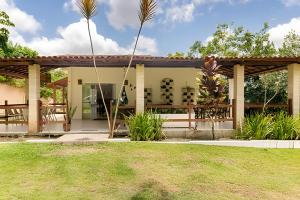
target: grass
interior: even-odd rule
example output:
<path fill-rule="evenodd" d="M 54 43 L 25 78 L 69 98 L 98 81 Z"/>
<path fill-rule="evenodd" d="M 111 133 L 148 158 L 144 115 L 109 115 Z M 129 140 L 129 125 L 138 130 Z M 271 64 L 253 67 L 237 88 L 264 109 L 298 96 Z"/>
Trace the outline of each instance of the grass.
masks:
<path fill-rule="evenodd" d="M 300 199 L 300 150 L 263 149 L 214 147 L 195 145 L 158 144 L 148 143 L 124 143 L 120 144 L 114 143 L 94 145 L 62 145 L 40 144 L 19 144 L 0 144 L 0 199 L 119 199 L 131 199 L 135 200 L 150 199 L 233 199 Z"/>

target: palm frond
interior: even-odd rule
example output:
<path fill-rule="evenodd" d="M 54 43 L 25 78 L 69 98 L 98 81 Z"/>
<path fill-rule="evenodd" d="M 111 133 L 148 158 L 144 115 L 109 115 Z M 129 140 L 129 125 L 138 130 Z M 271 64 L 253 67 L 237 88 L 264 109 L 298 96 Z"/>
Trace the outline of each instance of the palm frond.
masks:
<path fill-rule="evenodd" d="M 147 21 L 151 20 L 154 16 L 157 5 L 155 1 L 156 0 L 141 0 L 140 3 L 140 7 L 139 16 L 138 14 L 141 24 L 143 24 Z"/>
<path fill-rule="evenodd" d="M 88 20 L 90 19 L 96 14 L 97 8 L 96 0 L 77 0 L 77 5 L 80 11 L 84 17 Z"/>

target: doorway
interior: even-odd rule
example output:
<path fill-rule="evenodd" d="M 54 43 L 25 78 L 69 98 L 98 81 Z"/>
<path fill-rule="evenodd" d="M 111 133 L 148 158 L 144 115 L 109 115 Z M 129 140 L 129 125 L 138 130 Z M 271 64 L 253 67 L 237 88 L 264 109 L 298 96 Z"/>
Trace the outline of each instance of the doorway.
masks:
<path fill-rule="evenodd" d="M 99 86 L 98 87 L 98 84 L 91 83 L 93 84 L 83 84 L 82 90 L 82 119 L 91 120 L 106 120 L 107 118 L 104 105 L 102 99 Z M 107 107 L 108 111 L 110 110 L 110 103 L 112 99 L 113 101 L 115 94 L 115 85 L 113 84 L 101 84 L 102 90 L 103 90 L 104 100 Z"/>

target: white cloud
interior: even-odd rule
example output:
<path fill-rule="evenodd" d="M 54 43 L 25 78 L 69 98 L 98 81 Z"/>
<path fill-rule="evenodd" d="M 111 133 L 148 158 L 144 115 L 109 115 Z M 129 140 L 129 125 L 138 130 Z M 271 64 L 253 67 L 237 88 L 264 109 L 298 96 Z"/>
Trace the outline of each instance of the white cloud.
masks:
<path fill-rule="evenodd" d="M 18 40 L 20 44 L 26 45 L 27 46 L 38 51 L 42 55 L 51 55 L 74 54 L 90 54 L 90 45 L 88 36 L 88 32 L 86 28 L 86 23 L 85 19 L 81 19 L 79 22 L 73 23 L 65 27 L 61 27 L 57 30 L 59 37 L 52 38 L 42 37 L 36 37 L 27 43 L 19 34 L 15 34 L 13 41 Z M 132 44 L 128 47 L 122 47 L 115 41 L 109 38 L 106 38 L 97 32 L 96 25 L 91 21 L 91 34 L 93 38 L 94 46 L 96 54 L 129 54 L 131 50 Z M 141 36 L 137 51 L 137 53 L 142 54 L 156 54 L 158 50 L 157 49 L 157 45 L 154 39 L 143 36 Z"/>
<path fill-rule="evenodd" d="M 300 35 L 300 17 L 298 18 L 294 18 L 289 22 L 284 24 L 280 24 L 273 28 L 272 28 L 269 30 L 270 38 L 274 43 L 276 47 L 277 47 L 281 46 L 285 36 L 286 35 L 291 31 L 293 30 L 297 32 L 296 33 Z"/>
<path fill-rule="evenodd" d="M 193 20 L 194 16 L 195 4 L 191 3 L 190 4 L 186 4 L 179 6 L 175 6 L 167 9 L 166 11 L 165 18 L 166 16 L 165 22 L 189 22 Z"/>
<path fill-rule="evenodd" d="M 179 3 L 178 0 L 169 0 L 171 6 L 167 7 L 165 12 L 165 18 L 164 23 L 171 22 L 190 22 L 194 19 L 196 10 L 199 6 L 205 5 L 209 5 L 219 3 L 227 3 L 231 4 L 242 3 L 246 3 L 250 1 L 251 0 L 189 0 L 182 4 Z"/>
<path fill-rule="evenodd" d="M 13 0 L 0 0 L 0 10 L 5 10 L 17 27 L 10 29 L 10 39 L 15 43 L 27 46 L 38 51 L 40 55 L 49 55 L 72 54 L 90 54 L 90 46 L 87 29 L 86 21 L 82 19 L 78 22 L 70 24 L 65 27 L 59 27 L 57 30 L 57 37 L 51 38 L 43 36 L 37 36 L 41 27 L 40 23 L 36 20 L 34 16 L 27 13 L 16 7 Z M 97 32 L 95 23 L 91 21 L 91 33 L 94 41 L 95 53 L 100 54 L 129 54 L 132 49 L 131 43 L 126 47 L 122 47 L 115 41 L 113 39 L 107 38 Z M 140 54 L 157 54 L 158 51 L 155 39 L 149 38 L 145 36 L 141 36 L 137 51 Z M 76 9 L 76 0 L 66 1 L 64 7 L 67 9 Z M 31 39 L 26 40 L 23 36 L 24 33 L 29 33 L 34 34 Z M 100 3 L 104 0 L 97 0 Z"/>
<path fill-rule="evenodd" d="M 284 5 L 287 6 L 299 6 L 300 4 L 300 0 L 281 0 Z"/>
<path fill-rule="evenodd" d="M 139 0 L 128 0 L 130 1 L 122 0 L 97 0 L 99 6 L 105 5 L 108 6 L 108 11 L 106 12 L 106 16 L 110 25 L 116 29 L 118 30 L 122 30 L 126 28 L 127 27 L 136 27 L 139 25 L 138 16 Z M 64 3 L 64 9 L 68 10 L 72 10 L 78 12 L 78 8 L 76 4 L 77 0 L 69 0 Z"/>
<path fill-rule="evenodd" d="M 137 0 L 128 0 L 130 1 L 122 0 L 109 0 L 105 3 L 107 3 L 109 7 L 109 11 L 106 13 L 109 23 L 115 28 L 119 30 L 123 30 L 126 26 L 133 27 L 137 27 L 139 23 L 138 18 L 139 1 Z"/>
<path fill-rule="evenodd" d="M 142 35 L 141 35 L 139 39 L 139 41 L 137 47 L 137 54 L 145 54 L 154 55 L 158 53 L 158 49 L 156 40 L 152 38 L 146 37 Z M 129 48 L 131 52 L 133 48 L 135 43 L 136 38 L 135 36 L 134 40 Z"/>
<path fill-rule="evenodd" d="M 16 7 L 16 6 L 13 1 L 14 0 L 0 0 L 0 10 L 2 10 L 6 12 L 10 17 L 11 21 L 16 25 L 16 28 L 13 28 L 17 31 L 34 34 L 39 30 L 41 29 L 41 24 L 36 20 L 34 16 L 30 15 Z"/>

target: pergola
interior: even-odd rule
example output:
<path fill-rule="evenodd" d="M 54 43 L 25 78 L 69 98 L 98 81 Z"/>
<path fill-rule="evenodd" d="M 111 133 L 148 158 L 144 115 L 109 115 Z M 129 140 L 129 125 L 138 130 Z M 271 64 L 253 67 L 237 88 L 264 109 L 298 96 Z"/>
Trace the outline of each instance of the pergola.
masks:
<path fill-rule="evenodd" d="M 282 70 L 288 70 L 288 98 L 292 100 L 292 114 L 297 116 L 300 112 L 300 57 L 218 57 L 217 60 L 220 66 L 220 74 L 227 76 L 230 80 L 230 99 L 235 99 L 235 123 L 239 123 L 244 118 L 244 82 L 245 76 L 255 75 L 265 73 Z M 93 67 L 92 56 L 79 56 L 67 55 L 65 56 L 43 56 L 32 58 L 21 57 L 19 58 L 4 58 L 0 59 L 0 75 L 10 76 L 11 77 L 28 79 L 29 97 L 29 133 L 35 133 L 39 132 L 39 111 L 40 89 L 40 82 L 49 80 L 48 71 L 56 68 L 77 67 Z M 133 60 L 132 67 L 136 67 L 136 110 L 140 112 L 144 110 L 144 77 L 144 68 L 158 68 L 162 67 L 167 68 L 196 68 L 200 70 L 203 65 L 203 58 L 176 58 L 145 56 L 135 56 Z M 96 56 L 96 63 L 98 67 L 123 67 L 127 66 L 130 57 L 126 55 L 119 56 L 117 55 Z"/>
<path fill-rule="evenodd" d="M 62 79 L 61 79 L 54 82 L 48 83 L 47 86 L 48 87 L 53 89 L 53 94 L 52 99 L 53 97 L 53 101 L 54 105 L 57 101 L 55 100 L 57 100 L 56 95 L 56 91 L 57 89 L 61 89 L 62 91 L 63 99 L 62 99 L 64 104 L 65 102 L 65 97 L 64 99 L 65 93 L 65 88 L 67 88 L 68 84 L 68 79 L 67 77 Z"/>

